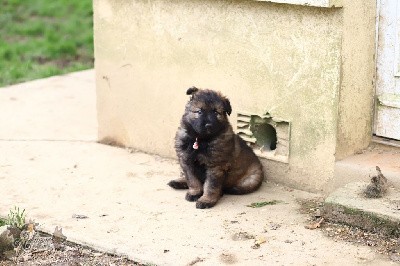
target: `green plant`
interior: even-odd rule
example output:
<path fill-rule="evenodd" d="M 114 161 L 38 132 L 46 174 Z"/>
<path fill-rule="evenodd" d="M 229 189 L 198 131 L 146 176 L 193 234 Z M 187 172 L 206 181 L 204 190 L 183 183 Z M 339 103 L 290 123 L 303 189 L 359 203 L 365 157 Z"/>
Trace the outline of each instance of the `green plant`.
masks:
<path fill-rule="evenodd" d="M 263 207 L 269 205 L 275 205 L 281 202 L 282 201 L 275 200 L 271 200 L 273 201 L 269 201 L 259 202 L 252 203 L 249 205 L 245 205 L 248 207 L 254 208 L 258 208 Z"/>
<path fill-rule="evenodd" d="M 6 225 L 6 220 L 0 218 L 0 226 L 2 226 Z"/>
<path fill-rule="evenodd" d="M 14 210 L 10 210 L 10 212 L 8 215 L 7 219 L 5 220 L 5 224 L 16 227 L 20 229 L 22 229 L 26 223 L 25 220 L 25 209 L 22 210 L 22 211 L 18 208 L 20 207 L 14 207 Z"/>

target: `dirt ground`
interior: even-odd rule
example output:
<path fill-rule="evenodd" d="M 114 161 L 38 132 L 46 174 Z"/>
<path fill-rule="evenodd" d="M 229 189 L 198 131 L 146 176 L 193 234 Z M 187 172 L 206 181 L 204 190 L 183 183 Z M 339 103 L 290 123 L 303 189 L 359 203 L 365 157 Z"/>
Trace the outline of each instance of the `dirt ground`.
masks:
<path fill-rule="evenodd" d="M 322 231 L 326 237 L 332 238 L 336 242 L 343 241 L 351 243 L 355 245 L 361 245 L 370 247 L 375 252 L 382 254 L 387 255 L 391 261 L 396 262 L 400 264 L 400 239 L 392 238 L 376 233 L 366 231 L 359 228 L 342 224 L 333 223 L 325 221 L 321 223 L 321 226 L 317 229 Z M 300 212 L 308 215 L 310 224 L 313 225 L 323 217 L 323 201 L 308 201 L 299 201 L 301 207 Z"/>
<path fill-rule="evenodd" d="M 56 265 L 63 266 L 82 266 L 80 265 L 90 266 L 95 265 L 120 266 L 143 265 L 129 260 L 127 258 L 120 256 L 116 256 L 99 252 L 88 247 L 86 247 L 69 242 L 68 242 L 58 249 L 53 248 L 39 251 L 23 251 L 18 257 L 14 257 L 9 259 L 5 258 L 0 258 L 0 266 L 18 265 L 31 266 L 35 265 L 52 266 Z M 46 234 L 41 234 L 40 238 L 45 239 L 50 237 Z"/>
<path fill-rule="evenodd" d="M 65 242 L 58 248 L 52 248 L 43 250 L 35 251 L 30 250 L 24 251 L 14 260 L 4 259 L 0 259 L 0 266 L 13 265 L 78 265 L 107 265 L 111 266 L 140 265 L 144 265 L 130 260 L 124 257 L 107 254 L 79 245 L 69 242 Z M 344 225 L 326 222 L 322 222 L 315 230 L 321 230 L 327 238 L 331 238 L 336 242 L 344 241 L 356 245 L 361 245 L 370 247 L 371 251 L 386 255 L 392 262 L 400 264 L 400 239 L 396 239 L 373 233 L 364 231 L 358 228 Z M 308 219 L 303 226 L 314 225 L 323 218 L 323 202 L 315 200 L 299 201 L 300 206 L 299 212 L 307 215 Z M 49 235 L 40 233 L 39 237 L 44 240 L 49 239 Z M 227 264 L 231 264 L 229 258 L 223 258 L 223 262 Z M 188 264 L 193 265 L 203 261 L 200 259 Z M 247 236 L 237 236 L 241 238 Z"/>
<path fill-rule="evenodd" d="M 0 261 L 0 266 L 17 265 L 24 265 L 28 266 L 39 265 L 61 265 L 69 265 L 73 266 L 88 265 L 122 265 L 141 265 L 128 260 L 122 257 L 113 256 L 101 253 L 96 252 L 89 249 L 83 248 L 78 246 L 76 247 L 70 247 L 64 251 L 50 251 L 39 253 L 34 254 L 25 261 L 13 262 L 8 260 L 4 260 Z"/>

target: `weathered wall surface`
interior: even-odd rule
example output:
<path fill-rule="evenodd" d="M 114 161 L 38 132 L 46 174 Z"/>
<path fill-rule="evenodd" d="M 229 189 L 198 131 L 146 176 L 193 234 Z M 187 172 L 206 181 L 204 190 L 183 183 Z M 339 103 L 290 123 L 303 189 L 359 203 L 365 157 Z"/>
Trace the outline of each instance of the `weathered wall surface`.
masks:
<path fill-rule="evenodd" d="M 376 13 L 376 1 L 372 0 L 345 0 L 343 11 L 342 74 L 342 83 L 340 92 L 339 113 L 336 159 L 339 160 L 367 147 L 371 140 L 372 134 L 373 112 L 373 102 L 375 91 L 375 52 L 376 47 L 375 43 Z"/>
<path fill-rule="evenodd" d="M 230 121 L 235 124 L 237 110 L 261 114 L 268 112 L 274 116 L 291 122 L 291 140 L 289 164 L 263 160 L 267 170 L 267 178 L 309 190 L 319 190 L 333 175 L 337 135 L 337 118 L 340 82 L 342 29 L 342 9 L 309 7 L 248 1 L 219 1 L 175 0 L 131 1 L 95 0 L 95 48 L 98 102 L 99 138 L 110 138 L 125 145 L 165 156 L 174 157 L 173 138 L 187 99 L 184 91 L 192 85 L 220 90 L 230 98 L 234 110 Z"/>

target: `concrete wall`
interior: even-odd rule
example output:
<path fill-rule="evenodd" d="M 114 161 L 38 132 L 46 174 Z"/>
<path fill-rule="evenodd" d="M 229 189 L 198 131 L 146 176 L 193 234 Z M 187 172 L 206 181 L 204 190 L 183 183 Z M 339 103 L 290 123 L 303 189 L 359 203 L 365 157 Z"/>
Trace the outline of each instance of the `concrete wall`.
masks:
<path fill-rule="evenodd" d="M 376 17 L 376 1 L 354 0 L 346 0 L 343 10 L 343 20 L 342 71 L 342 83 L 340 92 L 339 111 L 339 119 L 336 158 L 339 160 L 367 147 L 370 143 L 372 135 L 373 111 L 373 101 L 375 93 L 375 53 L 376 45 L 375 41 Z"/>
<path fill-rule="evenodd" d="M 344 26 L 346 8 L 323 8 L 250 1 L 226 1 L 172 0 L 134 1 L 94 0 L 95 38 L 95 48 L 99 129 L 99 140 L 106 139 L 152 153 L 174 157 L 173 138 L 187 100 L 186 89 L 192 85 L 220 90 L 230 98 L 233 109 L 231 121 L 235 127 L 237 111 L 243 111 L 259 114 L 270 113 L 271 115 L 291 122 L 290 156 L 288 164 L 265 160 L 267 178 L 297 187 L 310 190 L 320 190 L 333 176 L 336 149 L 341 150 L 341 154 L 351 153 L 354 148 L 341 149 L 348 144 L 358 148 L 364 145 L 365 133 L 368 128 L 354 137 L 346 126 L 357 118 L 352 112 L 361 109 L 364 113 L 368 111 L 365 107 L 370 98 L 360 103 L 360 108 L 348 109 L 352 101 L 352 93 L 368 82 L 363 79 L 356 83 L 357 89 L 352 84 L 352 66 L 357 63 L 357 58 L 352 55 L 353 48 L 343 49 L 342 45 L 353 45 L 351 33 L 344 33 L 342 29 L 356 31 Z M 360 63 L 368 59 L 362 46 Z M 351 61 L 341 63 L 342 50 Z M 359 40 L 367 39 L 364 29 Z M 342 76 L 342 70 L 350 73 Z M 343 117 L 338 119 L 339 110 Z M 361 23 L 362 28 L 369 23 Z M 341 92 L 342 82 L 345 92 Z M 364 139 L 358 141 L 360 134 Z"/>

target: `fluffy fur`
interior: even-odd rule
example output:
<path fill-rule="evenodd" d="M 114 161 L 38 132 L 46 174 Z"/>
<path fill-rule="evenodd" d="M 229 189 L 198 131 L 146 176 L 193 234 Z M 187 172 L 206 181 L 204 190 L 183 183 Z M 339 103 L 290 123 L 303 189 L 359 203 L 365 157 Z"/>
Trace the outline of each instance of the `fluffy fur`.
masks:
<path fill-rule="evenodd" d="M 256 191 L 261 185 L 264 177 L 262 166 L 258 158 L 247 144 L 237 135 L 233 131 L 228 119 L 232 111 L 229 100 L 218 92 L 211 90 L 202 90 L 192 87 L 187 90 L 187 94 L 192 96 L 186 105 L 184 114 L 175 138 L 175 148 L 182 171 L 182 178 L 170 181 L 168 185 L 176 189 L 189 189 L 186 195 L 186 201 L 196 201 L 196 207 L 201 209 L 213 207 L 224 193 L 233 194 L 244 194 Z"/>

